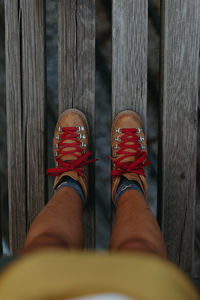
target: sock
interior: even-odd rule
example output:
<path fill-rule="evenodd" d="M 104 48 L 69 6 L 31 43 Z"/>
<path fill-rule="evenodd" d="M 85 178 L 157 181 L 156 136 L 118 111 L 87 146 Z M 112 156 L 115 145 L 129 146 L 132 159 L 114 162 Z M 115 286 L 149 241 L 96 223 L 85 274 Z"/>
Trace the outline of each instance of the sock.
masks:
<path fill-rule="evenodd" d="M 134 189 L 140 192 L 144 195 L 144 194 L 140 186 L 137 182 L 138 181 L 132 180 L 128 180 L 126 177 L 122 176 L 121 180 L 117 189 L 115 196 L 115 207 L 117 206 L 118 200 L 121 195 L 126 191 L 132 189 Z"/>
<path fill-rule="evenodd" d="M 69 187 L 73 189 L 77 192 L 80 197 L 82 201 L 83 206 L 85 202 L 85 197 L 82 189 L 81 186 L 78 181 L 75 180 L 69 176 L 63 176 L 60 182 L 59 181 L 59 185 L 56 187 L 56 191 L 57 191 L 63 187 L 64 186 Z"/>

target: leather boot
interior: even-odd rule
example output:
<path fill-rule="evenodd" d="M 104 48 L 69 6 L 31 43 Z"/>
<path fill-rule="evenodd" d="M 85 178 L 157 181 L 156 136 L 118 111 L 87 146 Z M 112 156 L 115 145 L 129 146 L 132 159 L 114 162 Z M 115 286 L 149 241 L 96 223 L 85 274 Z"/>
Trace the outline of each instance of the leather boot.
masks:
<path fill-rule="evenodd" d="M 111 133 L 112 157 L 110 157 L 113 163 L 112 172 L 111 170 L 112 180 L 112 200 L 114 204 L 114 201 L 116 192 L 121 179 L 122 175 L 129 180 L 135 180 L 140 186 L 146 198 L 147 198 L 148 187 L 145 175 L 144 167 L 151 163 L 147 159 L 147 149 L 146 140 L 142 123 L 140 116 L 137 113 L 130 110 L 126 110 L 119 113 L 115 118 L 113 122 Z"/>
<path fill-rule="evenodd" d="M 51 176 L 55 176 L 54 185 L 54 191 L 59 184 L 63 176 L 69 176 L 80 183 L 86 200 L 87 199 L 88 191 L 88 163 L 94 162 L 94 159 L 90 160 L 87 160 L 88 156 L 91 154 L 89 150 L 89 139 L 88 124 L 86 118 L 82 112 L 76 109 L 66 109 L 60 116 L 56 125 L 53 141 L 53 147 L 54 159 L 56 167 L 47 170 L 47 175 Z"/>

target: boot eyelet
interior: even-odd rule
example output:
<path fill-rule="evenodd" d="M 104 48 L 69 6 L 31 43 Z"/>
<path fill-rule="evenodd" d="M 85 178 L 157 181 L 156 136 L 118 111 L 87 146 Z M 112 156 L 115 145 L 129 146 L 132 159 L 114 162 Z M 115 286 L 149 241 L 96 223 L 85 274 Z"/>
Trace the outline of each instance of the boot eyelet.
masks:
<path fill-rule="evenodd" d="M 55 138 L 55 139 L 60 140 L 60 135 L 58 134 Z"/>
<path fill-rule="evenodd" d="M 112 148 L 117 149 L 118 149 L 118 144 L 117 144 Z"/>
<path fill-rule="evenodd" d="M 57 160 L 55 164 L 56 166 L 57 167 L 58 167 L 58 163 Z"/>
<path fill-rule="evenodd" d="M 118 135 L 115 139 L 115 141 L 121 142 L 121 140 L 119 136 Z"/>
<path fill-rule="evenodd" d="M 79 134 L 79 139 L 86 139 L 86 135 L 82 134 Z"/>
<path fill-rule="evenodd" d="M 113 156 L 113 158 L 117 158 L 117 154 L 116 152 Z"/>
<path fill-rule="evenodd" d="M 76 126 L 77 130 L 77 131 L 81 131 L 81 126 Z"/>
<path fill-rule="evenodd" d="M 77 127 L 77 131 L 84 131 L 84 126 L 75 126 Z"/>
<path fill-rule="evenodd" d="M 144 141 L 144 137 L 139 136 L 141 137 L 137 140 L 140 142 L 140 141 Z"/>
<path fill-rule="evenodd" d="M 122 133 L 121 130 L 121 128 L 117 128 L 116 131 L 118 133 Z"/>
<path fill-rule="evenodd" d="M 137 133 L 138 133 L 142 132 L 142 128 L 137 128 Z"/>
<path fill-rule="evenodd" d="M 81 147 L 86 147 L 86 144 L 83 142 L 81 142 Z"/>
<path fill-rule="evenodd" d="M 55 157 L 58 157 L 58 152 L 56 152 L 55 155 Z"/>
<path fill-rule="evenodd" d="M 143 145 L 141 145 L 140 150 L 144 150 L 145 148 L 145 146 Z"/>
<path fill-rule="evenodd" d="M 60 125 L 57 129 L 57 131 L 61 132 L 61 127 Z"/>
<path fill-rule="evenodd" d="M 55 149 L 58 149 L 59 147 L 59 145 L 57 144 L 55 144 Z"/>

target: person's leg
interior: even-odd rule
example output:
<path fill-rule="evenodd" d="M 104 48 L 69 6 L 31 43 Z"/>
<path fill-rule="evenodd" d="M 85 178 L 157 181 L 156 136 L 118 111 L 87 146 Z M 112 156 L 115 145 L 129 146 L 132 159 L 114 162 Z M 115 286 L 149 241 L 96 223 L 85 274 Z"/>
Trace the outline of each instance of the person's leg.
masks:
<path fill-rule="evenodd" d="M 44 247 L 82 248 L 84 243 L 84 237 L 82 223 L 82 201 L 79 195 L 71 188 L 64 186 L 54 194 L 52 198 L 31 225 L 24 247 L 20 254 L 24 254 Z"/>
<path fill-rule="evenodd" d="M 115 220 L 110 243 L 110 250 L 131 250 L 149 252 L 166 258 L 166 250 L 160 229 L 155 218 L 152 213 L 142 193 L 136 190 L 130 189 L 123 193 L 119 199 L 117 204 Z"/>
<path fill-rule="evenodd" d="M 147 149 L 146 140 L 139 115 L 132 111 L 123 111 L 117 115 L 113 123 L 111 136 L 112 152 L 112 156 L 113 166 L 111 174 L 113 176 L 112 183 L 112 198 L 113 202 L 116 207 L 116 213 L 115 220 L 110 242 L 110 250 L 119 250 L 140 251 L 153 253 L 166 258 L 166 250 L 160 229 L 155 218 L 152 213 L 146 201 L 147 197 L 147 185 L 144 167 L 150 163 L 147 159 Z"/>
<path fill-rule="evenodd" d="M 79 110 L 73 109 L 68 109 L 61 114 L 56 125 L 53 141 L 53 150 L 56 167 L 47 170 L 47 175 L 55 177 L 54 184 L 54 188 L 55 194 L 31 225 L 23 250 L 20 252 L 23 254 L 46 247 L 82 248 L 84 243 L 84 237 L 82 223 L 82 208 L 87 200 L 88 188 L 88 164 L 95 160 L 86 160 L 90 154 L 89 147 L 88 125 L 86 118 Z"/>

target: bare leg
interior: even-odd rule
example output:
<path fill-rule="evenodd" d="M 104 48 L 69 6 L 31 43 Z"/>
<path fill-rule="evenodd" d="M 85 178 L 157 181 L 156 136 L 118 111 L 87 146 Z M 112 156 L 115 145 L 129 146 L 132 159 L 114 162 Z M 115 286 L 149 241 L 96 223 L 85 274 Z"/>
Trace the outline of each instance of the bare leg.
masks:
<path fill-rule="evenodd" d="M 72 188 L 66 187 L 62 187 L 52 198 L 34 221 L 31 226 L 26 240 L 24 248 L 20 253 L 23 254 L 46 247 L 78 248 L 82 248 L 84 243 L 84 237 L 82 223 L 82 204 L 81 200 L 79 196 Z"/>
<path fill-rule="evenodd" d="M 166 249 L 159 226 L 142 194 L 135 190 L 128 190 L 123 193 L 119 199 L 116 210 L 116 216 L 112 234 L 110 244 L 110 250 L 121 250 L 138 251 L 149 252 L 166 258 Z"/>

